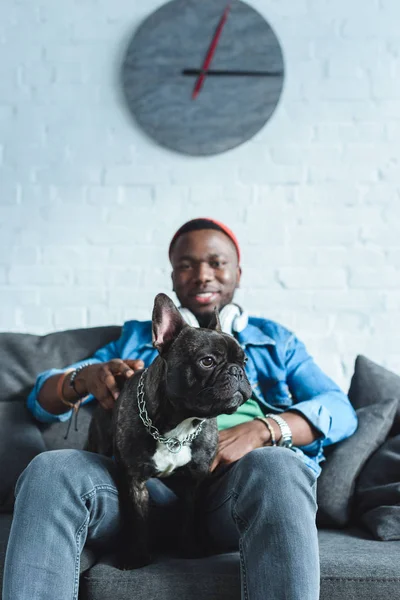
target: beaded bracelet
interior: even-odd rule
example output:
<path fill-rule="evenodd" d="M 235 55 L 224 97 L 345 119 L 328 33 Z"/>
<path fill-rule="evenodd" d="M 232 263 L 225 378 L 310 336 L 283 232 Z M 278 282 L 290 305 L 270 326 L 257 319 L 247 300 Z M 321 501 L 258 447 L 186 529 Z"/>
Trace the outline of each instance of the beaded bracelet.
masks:
<path fill-rule="evenodd" d="M 80 371 L 81 371 L 85 368 L 91 365 L 93 363 L 84 363 L 75 369 L 73 369 L 73 372 L 70 378 L 69 385 L 73 390 L 78 397 L 78 398 L 82 398 L 86 396 L 88 394 L 84 394 L 82 396 L 77 390 L 75 386 L 75 381 L 76 377 Z"/>
<path fill-rule="evenodd" d="M 63 372 L 61 376 L 59 378 L 57 384 L 57 391 L 56 389 L 57 396 L 62 403 L 66 405 L 70 408 L 75 409 L 76 406 L 77 405 L 69 401 L 64 397 L 63 388 L 65 380 L 68 375 L 73 372 L 74 369 L 67 369 L 67 370 Z"/>

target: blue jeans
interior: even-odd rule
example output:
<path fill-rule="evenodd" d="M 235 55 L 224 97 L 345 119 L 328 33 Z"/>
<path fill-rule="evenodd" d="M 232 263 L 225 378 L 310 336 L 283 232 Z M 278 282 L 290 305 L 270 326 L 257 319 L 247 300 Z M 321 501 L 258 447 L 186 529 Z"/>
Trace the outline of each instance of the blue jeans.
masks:
<path fill-rule="evenodd" d="M 315 521 L 316 505 L 315 497 L 316 477 L 295 453 L 287 449 L 266 447 L 251 452 L 210 480 L 204 488 L 201 520 L 211 552 L 221 552 L 240 549 L 242 600 L 317 600 L 319 596 L 319 553 Z M 3 587 L 3 600 L 78 600 L 80 554 L 85 544 L 97 551 L 108 551 L 117 543 L 121 527 L 116 482 L 116 468 L 112 460 L 80 450 L 60 450 L 42 453 L 33 460 L 18 480 L 14 515 L 6 557 Z M 157 537 L 168 536 L 168 531 L 162 523 L 174 528 L 181 513 L 177 496 L 161 480 L 148 481 L 152 504 L 150 513 Z"/>

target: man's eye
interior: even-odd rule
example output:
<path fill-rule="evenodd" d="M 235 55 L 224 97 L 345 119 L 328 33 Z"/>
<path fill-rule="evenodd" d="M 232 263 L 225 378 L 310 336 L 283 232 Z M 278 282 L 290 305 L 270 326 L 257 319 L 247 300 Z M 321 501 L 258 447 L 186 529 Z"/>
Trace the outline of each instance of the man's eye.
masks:
<path fill-rule="evenodd" d="M 209 356 L 201 359 L 200 362 L 201 365 L 206 368 L 209 368 L 215 365 L 215 362 L 213 358 Z"/>
<path fill-rule="evenodd" d="M 212 261 L 211 266 L 214 268 L 221 268 L 227 263 L 225 263 L 221 261 Z"/>

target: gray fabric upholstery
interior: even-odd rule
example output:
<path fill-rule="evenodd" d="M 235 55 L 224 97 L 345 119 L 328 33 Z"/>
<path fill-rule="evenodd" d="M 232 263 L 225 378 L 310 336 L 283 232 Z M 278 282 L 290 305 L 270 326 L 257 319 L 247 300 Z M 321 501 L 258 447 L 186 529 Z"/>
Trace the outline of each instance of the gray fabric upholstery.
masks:
<path fill-rule="evenodd" d="M 357 483 L 356 498 L 356 510 L 361 521 L 377 540 L 400 540 L 400 434 L 389 440 L 373 455 L 365 466 Z"/>
<path fill-rule="evenodd" d="M 20 474 L 35 456 L 46 449 L 45 443 L 36 423 L 30 414 L 24 402 L 14 401 L 8 402 L 0 402 L 0 512 L 11 511 L 14 503 L 14 490 L 15 484 Z"/>
<path fill-rule="evenodd" d="M 213 600 L 240 600 L 240 579 L 239 562 L 237 553 L 230 553 L 202 559 L 179 559 L 163 557 L 147 567 L 130 571 L 121 571 L 115 568 L 112 557 L 107 557 L 91 569 L 81 580 L 83 596 L 91 600 L 132 600 L 159 600 L 174 600 L 191 598 Z"/>
<path fill-rule="evenodd" d="M 36 377 L 40 372 L 53 367 L 62 367 L 90 356 L 100 347 L 119 337 L 122 327 L 112 326 L 58 332 L 44 336 L 13 333 L 0 333 L 0 359 L 2 367 L 0 371 L 0 512 L 12 510 L 13 502 L 13 489 L 18 476 L 36 454 L 47 449 L 70 448 L 83 448 L 93 406 L 84 407 L 79 416 L 77 433 L 72 426 L 67 440 L 63 440 L 68 427 L 66 423 L 40 424 L 34 421 L 25 407 L 27 397 L 35 381 Z"/>
<path fill-rule="evenodd" d="M 122 327 L 110 326 L 58 332 L 43 336 L 13 333 L 0 333 L 0 363 L 2 367 L 0 371 L 0 402 L 5 400 L 10 401 L 26 398 L 35 381 L 37 374 L 51 368 L 62 368 L 72 363 L 91 356 L 97 349 L 118 338 Z"/>
<path fill-rule="evenodd" d="M 362 355 L 358 355 L 356 359 L 354 373 L 351 382 L 348 394 L 351 402 L 355 409 L 372 404 L 385 401 L 391 398 L 396 398 L 400 400 L 400 376 L 388 370 Z M 400 401 L 393 425 L 392 436 L 400 432 Z"/>
<path fill-rule="evenodd" d="M 92 600 L 164 600 L 173 600 L 191 598 L 198 600 L 240 600 L 240 570 L 238 553 L 230 553 L 201 559 L 184 559 L 164 558 L 147 567 L 133 571 L 119 571 L 113 565 L 112 557 L 105 558 L 83 575 L 82 582 L 83 597 Z M 400 562 L 400 542 L 391 543 L 389 552 L 387 545 L 373 540 L 358 530 L 337 531 L 333 530 L 324 530 L 319 533 L 321 559 L 321 600 L 383 600 L 400 597 L 400 574 L 398 566 Z M 265 600 L 276 600 L 268 597 L 267 586 Z"/>
<path fill-rule="evenodd" d="M 400 542 L 394 542 L 387 544 L 374 540 L 359 530 L 351 529 L 342 531 L 328 530 L 323 530 L 319 532 L 321 563 L 321 600 L 383 600 L 388 598 L 395 599 L 400 599 Z"/>
<path fill-rule="evenodd" d="M 83 449 L 87 438 L 87 433 L 92 413 L 96 406 L 95 401 L 81 407 L 78 413 L 77 426 L 77 431 L 75 428 L 75 416 L 74 416 L 69 430 L 67 439 L 65 439 L 69 422 L 59 422 L 48 424 L 38 423 L 38 428 L 41 432 L 47 450 L 52 450 L 65 448 L 76 449 Z"/>
<path fill-rule="evenodd" d="M 5 557 L 6 550 L 12 518 L 12 516 L 8 514 L 1 514 L 0 517 L 0 597 L 1 599 L 1 594 L 3 578 L 3 573 Z"/>
<path fill-rule="evenodd" d="M 359 408 L 356 412 L 358 419 L 358 428 L 352 436 L 338 444 L 328 456 L 317 484 L 317 499 L 319 508 L 318 521 L 319 525 L 344 526 L 349 522 L 356 479 L 360 473 L 365 463 L 372 454 L 385 440 L 391 428 L 397 408 L 397 398 Z"/>

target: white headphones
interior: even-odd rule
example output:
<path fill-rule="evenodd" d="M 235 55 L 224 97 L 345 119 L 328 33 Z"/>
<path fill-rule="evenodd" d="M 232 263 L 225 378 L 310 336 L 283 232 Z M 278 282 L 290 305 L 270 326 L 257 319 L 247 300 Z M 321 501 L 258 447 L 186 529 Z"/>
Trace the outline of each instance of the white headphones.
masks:
<path fill-rule="evenodd" d="M 225 306 L 219 313 L 222 331 L 225 333 L 232 335 L 233 332 L 240 332 L 244 330 L 248 323 L 248 315 L 243 311 L 239 305 L 231 303 Z M 197 319 L 189 309 L 181 307 L 179 307 L 179 311 L 186 322 L 191 326 L 196 327 L 200 326 Z"/>

